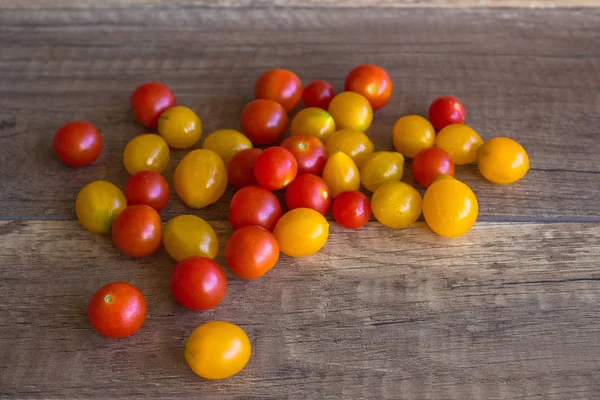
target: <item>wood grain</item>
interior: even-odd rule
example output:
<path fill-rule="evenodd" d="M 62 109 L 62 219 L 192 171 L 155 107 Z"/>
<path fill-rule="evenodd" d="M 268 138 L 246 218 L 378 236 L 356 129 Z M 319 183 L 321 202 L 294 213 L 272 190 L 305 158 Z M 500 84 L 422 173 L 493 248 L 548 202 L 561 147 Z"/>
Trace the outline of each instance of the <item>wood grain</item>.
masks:
<path fill-rule="evenodd" d="M 374 224 L 354 232 L 333 225 L 327 246 L 317 255 L 297 260 L 282 256 L 280 263 L 261 280 L 249 283 L 232 277 L 228 269 L 229 287 L 225 300 L 216 309 L 202 313 L 183 310 L 171 297 L 167 283 L 174 263 L 164 252 L 139 260 L 129 259 L 115 249 L 108 237 L 90 234 L 71 221 L 4 221 L 0 226 L 0 398 L 176 397 L 229 398 L 383 398 L 590 399 L 600 391 L 600 318 L 597 310 L 600 299 L 600 224 L 479 224 L 463 238 L 446 240 L 429 231 L 423 223 L 396 231 Z M 223 382 L 202 381 L 187 368 L 182 353 L 186 337 L 198 324 L 215 319 L 234 321 L 248 331 L 253 347 L 253 357 L 244 372 Z M 117 280 L 129 281 L 144 292 L 149 306 L 148 318 L 140 332 L 124 340 L 107 340 L 95 333 L 86 318 L 86 302 L 100 285 Z M 212 222 L 223 245 L 230 228 L 223 222 Z M 216 259 L 224 265 L 222 254 Z"/>

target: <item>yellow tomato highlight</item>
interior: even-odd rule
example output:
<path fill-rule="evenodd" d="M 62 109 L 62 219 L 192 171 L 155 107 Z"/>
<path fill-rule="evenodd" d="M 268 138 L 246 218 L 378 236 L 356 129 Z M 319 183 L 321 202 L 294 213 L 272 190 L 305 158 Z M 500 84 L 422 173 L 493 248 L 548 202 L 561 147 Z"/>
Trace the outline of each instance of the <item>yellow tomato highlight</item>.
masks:
<path fill-rule="evenodd" d="M 411 186 L 403 182 L 395 181 L 391 181 L 383 184 L 374 192 L 371 201 L 372 212 L 378 221 L 384 225 L 391 228 L 401 228 L 409 225 L 415 222 L 421 213 L 422 209 L 422 199 L 418 191 Z"/>
<path fill-rule="evenodd" d="M 158 132 L 172 148 L 184 149 L 192 146 L 197 143 L 201 136 L 202 132 L 202 125 L 201 121 L 194 111 L 184 106 L 176 106 L 166 110 L 160 117 L 158 123 Z"/>
<path fill-rule="evenodd" d="M 365 133 L 351 129 L 343 129 L 334 133 L 328 140 L 326 144 L 328 155 L 330 157 L 339 150 L 350 156 L 357 166 L 360 166 L 362 162 L 368 155 L 372 153 L 374 149 L 374 145 Z"/>
<path fill-rule="evenodd" d="M 126 169 L 132 175 L 141 171 L 152 171 L 162 173 L 167 167 L 170 157 L 170 153 L 169 148 L 165 140 L 158 135 L 154 134 L 144 134 L 134 137 L 126 146 L 123 155 L 123 162 Z"/>
<path fill-rule="evenodd" d="M 363 96 L 354 92 L 342 92 L 334 97 L 329 106 L 328 111 L 333 118 L 337 129 L 342 129 L 347 128 L 364 132 L 370 127 L 373 116 L 372 108 L 368 100 Z"/>
<path fill-rule="evenodd" d="M 118 187 L 111 183 L 106 181 L 94 181 L 82 188 L 76 199 L 76 214 L 80 222 L 87 230 L 97 233 L 105 233 L 109 232 L 114 221 L 127 206 L 127 202 L 123 193 Z"/>
<path fill-rule="evenodd" d="M 469 231 L 476 221 L 478 214 L 478 202 L 476 197 L 472 190 L 464 183 L 454 178 L 449 179 L 445 178 L 435 180 L 429 187 L 425 193 L 423 200 L 423 212 L 426 222 L 432 230 L 442 236 L 449 237 L 457 237 Z"/>
<path fill-rule="evenodd" d="M 406 157 L 413 158 L 420 150 L 433 147 L 435 142 L 435 130 L 431 123 L 426 119 L 417 115 L 408 115 L 398 119 L 393 127 L 393 144 L 396 150 L 401 153 Z"/>
<path fill-rule="evenodd" d="M 358 168 L 354 162 L 349 156 L 342 152 L 340 150 L 328 158 L 324 168 L 322 177 L 329 188 L 333 199 L 340 193 L 347 191 L 354 191 L 359 189 L 360 185 L 360 174 Z"/>
<path fill-rule="evenodd" d="M 180 261 L 186 258 L 196 256 L 202 256 L 214 259 L 218 253 L 219 247 L 218 239 L 214 230 L 206 221 L 201 218 L 194 215 L 179 215 L 169 220 L 163 230 L 163 242 L 166 250 L 175 260 Z"/>
<path fill-rule="evenodd" d="M 456 165 L 462 165 L 471 163 L 476 161 L 476 156 L 478 148 L 483 144 L 483 141 L 478 133 L 469 126 L 462 124 L 452 124 L 442 129 L 438 134 L 435 140 L 435 145 L 448 153 Z"/>
<path fill-rule="evenodd" d="M 322 214 L 312 209 L 306 208 L 298 208 L 289 211 L 281 217 L 277 223 L 273 233 L 280 247 L 280 251 L 289 256 L 294 257 L 299 257 L 311 255 L 319 251 L 325 244 L 328 238 L 329 230 L 329 224 Z"/>
<path fill-rule="evenodd" d="M 329 136 L 335 132 L 336 126 L 333 117 L 326 111 L 322 109 L 314 107 L 301 110 L 293 119 L 290 126 L 290 135 L 306 135 L 315 136 L 325 143 L 328 140 Z"/>
<path fill-rule="evenodd" d="M 383 151 L 369 154 L 360 167 L 360 174 L 361 184 L 369 191 L 374 192 L 380 186 L 386 182 L 391 181 L 399 181 L 402 179 L 404 164 L 404 157 L 401 153 L 388 151 Z"/>
<path fill-rule="evenodd" d="M 491 182 L 498 184 L 508 184 L 513 183 L 521 179 L 528 171 L 530 166 L 528 154 L 520 144 L 512 139 L 504 137 L 497 137 L 489 140 L 479 147 L 477 154 L 477 163 L 480 171 L 485 178 Z"/>
<path fill-rule="evenodd" d="M 177 193 L 184 203 L 191 208 L 201 208 L 214 203 L 220 199 L 226 189 L 227 183 L 227 170 L 225 165 L 221 158 L 214 152 L 206 149 L 198 149 L 187 153 L 176 168 L 174 176 L 174 185 Z"/>
<path fill-rule="evenodd" d="M 227 164 L 235 154 L 243 150 L 253 148 L 251 141 L 242 133 L 236 130 L 230 129 L 221 129 L 223 130 L 218 130 L 208 135 L 204 141 L 202 148 L 213 151 Z"/>

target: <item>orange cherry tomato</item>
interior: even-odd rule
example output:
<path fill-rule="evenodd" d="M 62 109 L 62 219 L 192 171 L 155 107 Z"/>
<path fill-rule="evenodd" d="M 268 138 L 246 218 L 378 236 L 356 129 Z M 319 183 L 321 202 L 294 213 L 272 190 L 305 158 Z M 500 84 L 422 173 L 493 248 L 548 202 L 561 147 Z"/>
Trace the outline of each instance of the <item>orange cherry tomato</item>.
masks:
<path fill-rule="evenodd" d="M 279 146 L 274 146 L 264 150 L 256 159 L 254 166 L 254 173 L 259 184 L 263 187 L 269 190 L 278 190 L 284 188 L 292 182 L 296 176 L 298 167 L 297 162 L 293 154 L 288 150 Z"/>
<path fill-rule="evenodd" d="M 477 152 L 477 163 L 480 171 L 485 178 L 491 182 L 499 184 L 509 184 L 518 181 L 526 174 L 530 167 L 528 154 L 520 144 L 512 139 L 504 137 L 496 137 L 489 140 L 480 146 Z"/>
<path fill-rule="evenodd" d="M 202 134 L 202 124 L 200 119 L 195 112 L 188 108 L 183 106 L 175 106 L 167 110 L 160 116 L 158 124 L 158 133 L 162 136 L 169 146 L 178 149 L 183 149 L 191 147 L 198 142 Z"/>
<path fill-rule="evenodd" d="M 429 111 L 429 119 L 436 130 L 441 130 L 447 126 L 453 124 L 464 124 L 466 117 L 466 112 L 464 106 L 459 100 L 451 96 L 443 96 L 435 99 L 430 106 Z"/>
<path fill-rule="evenodd" d="M 335 91 L 332 85 L 325 81 L 321 80 L 317 80 L 309 83 L 303 90 L 302 97 L 306 108 L 316 107 L 327 110 L 331 101 L 335 96 Z"/>
<path fill-rule="evenodd" d="M 112 338 L 123 338 L 131 335 L 140 329 L 144 322 L 146 317 L 146 303 L 143 295 L 138 289 L 128 283 L 120 282 L 113 282 L 102 287 L 95 292 L 88 304 L 88 317 L 93 327 L 102 335 Z"/>
<path fill-rule="evenodd" d="M 242 112 L 240 122 L 243 133 L 250 139 L 252 143 L 259 145 L 269 145 L 274 144 L 280 140 L 284 133 L 288 123 L 288 116 L 285 110 L 280 104 L 273 100 L 265 99 L 259 99 L 253 101 L 246 106 Z"/>
<path fill-rule="evenodd" d="M 428 148 L 420 151 L 414 158 L 412 165 L 412 172 L 416 181 L 426 188 L 431 185 L 436 177 L 443 175 L 454 176 L 454 164 L 451 157 L 442 148 Z"/>
<path fill-rule="evenodd" d="M 177 302 L 187 308 L 194 310 L 203 311 L 211 309 L 217 306 L 222 300 L 226 294 L 227 284 L 225 273 L 221 267 L 216 262 L 209 258 L 197 256 L 183 259 L 182 261 L 178 262 L 172 272 L 170 280 L 170 286 L 173 296 Z"/>
<path fill-rule="evenodd" d="M 460 165 L 469 164 L 476 161 L 477 153 L 478 148 L 483 144 L 483 141 L 477 132 L 468 126 L 463 124 L 453 124 L 445 127 L 439 132 L 435 140 L 435 145 L 448 153 L 455 165 Z"/>
<path fill-rule="evenodd" d="M 359 169 L 351 158 L 343 152 L 339 151 L 330 156 L 325 166 L 323 173 L 323 179 L 329 188 L 332 198 L 345 191 L 355 191 L 359 189 L 360 185 L 360 176 Z"/>
<path fill-rule="evenodd" d="M 229 220 L 231 225 L 234 230 L 247 226 L 253 225 L 260 226 L 270 231 L 274 229 L 277 222 L 282 214 L 281 206 L 276 196 L 268 190 L 259 186 L 247 186 L 235 193 L 231 201 L 229 211 Z"/>
<path fill-rule="evenodd" d="M 467 185 L 454 178 L 438 178 L 429 187 L 425 193 L 423 200 L 423 212 L 426 222 L 433 231 L 442 236 L 449 237 L 456 237 L 462 235 L 472 228 L 476 221 L 478 214 L 478 202 L 476 196 Z"/>
<path fill-rule="evenodd" d="M 327 151 L 325 146 L 320 140 L 313 136 L 305 135 L 298 135 L 287 138 L 281 143 L 281 147 L 285 148 L 293 154 L 298 164 L 298 170 L 297 175 L 308 174 L 321 175 L 327 160 Z"/>
<path fill-rule="evenodd" d="M 382 151 L 370 154 L 359 168 L 361 184 L 368 190 L 373 192 L 384 183 L 390 181 L 399 181 L 402 179 L 404 164 L 404 158 L 402 154 L 397 152 Z"/>
<path fill-rule="evenodd" d="M 258 279 L 276 265 L 279 257 L 279 246 L 273 234 L 267 230 L 259 226 L 246 226 L 233 232 L 227 241 L 225 251 L 225 257 L 229 266 L 234 274 L 243 279 L 252 280 Z"/>
<path fill-rule="evenodd" d="M 325 110 L 318 108 L 307 108 L 300 111 L 293 119 L 290 126 L 290 135 L 309 135 L 317 138 L 324 142 L 326 142 L 330 135 L 334 133 L 336 129 L 333 117 Z"/>
<path fill-rule="evenodd" d="M 94 181 L 83 188 L 79 193 L 76 200 L 76 214 L 81 224 L 89 231 L 99 233 L 105 233 L 109 232 L 114 221 L 127 206 L 127 201 L 125 196 L 119 188 L 110 182 L 104 181 Z"/>
<path fill-rule="evenodd" d="M 373 116 L 373 110 L 368 100 L 363 96 L 354 92 L 343 92 L 334 97 L 329 106 L 328 111 L 335 121 L 336 129 L 342 129 L 347 128 L 359 131 L 364 132 L 370 127 Z"/>
<path fill-rule="evenodd" d="M 393 86 L 392 81 L 388 73 L 381 67 L 374 65 L 364 64 L 353 69 L 347 76 L 345 80 L 344 90 L 349 91 L 356 92 L 364 96 L 369 102 L 374 110 L 381 108 L 388 102 L 392 95 Z"/>
<path fill-rule="evenodd" d="M 130 98 L 131 107 L 138 122 L 150 129 L 156 129 L 158 124 L 159 118 L 162 113 L 168 109 L 176 105 L 176 99 L 172 91 L 164 84 L 157 82 L 147 82 L 137 87 L 132 94 Z"/>
<path fill-rule="evenodd" d="M 289 211 L 280 218 L 273 233 L 277 240 L 280 250 L 285 254 L 292 257 L 299 257 L 311 255 L 319 251 L 325 244 L 328 238 L 329 232 L 329 224 L 322 214 L 312 209 L 306 208 L 298 208 Z"/>
<path fill-rule="evenodd" d="M 127 255 L 133 257 L 142 257 L 150 255 L 157 251 L 161 244 L 162 238 L 162 226 L 160 217 L 156 210 L 147 205 L 141 204 L 127 207 L 117 218 L 112 227 L 112 238 L 117 248 Z"/>
<path fill-rule="evenodd" d="M 382 224 L 391 228 L 401 228 L 409 225 L 415 222 L 421 213 L 422 209 L 422 198 L 418 191 L 406 183 L 397 181 L 391 181 L 385 183 L 377 188 L 374 193 L 371 200 L 371 208 L 374 216 Z"/>
<path fill-rule="evenodd" d="M 334 133 L 329 139 L 326 144 L 326 148 L 329 156 L 330 157 L 338 151 L 344 152 L 346 154 L 359 166 L 374 149 L 374 145 L 365 133 L 351 129 L 343 129 Z"/>
<path fill-rule="evenodd" d="M 223 130 L 218 130 L 208 135 L 204 141 L 202 148 L 214 151 L 225 163 L 227 165 L 235 154 L 243 150 L 250 149 L 252 148 L 252 142 L 244 135 L 240 132 L 232 129 L 221 129 Z"/>
<path fill-rule="evenodd" d="M 188 207 L 195 208 L 201 208 L 214 203 L 219 200 L 225 191 L 227 184 L 227 169 L 223 161 L 217 154 L 212 151 L 204 149 L 196 149 L 186 154 L 176 168 L 174 175 L 174 185 L 177 193 L 181 199 Z"/>
<path fill-rule="evenodd" d="M 55 152 L 60 160 L 67 165 L 75 167 L 88 165 L 94 162 L 102 151 L 102 137 L 100 133 L 92 124 L 82 121 L 73 121 L 65 124 L 59 128 L 55 134 L 53 141 L 53 147 Z"/>
<path fill-rule="evenodd" d="M 325 215 L 331 206 L 332 198 L 327 185 L 323 179 L 318 176 L 311 174 L 299 175 L 286 189 L 285 196 L 285 201 L 288 209 L 303 208 L 311 208 Z"/>
<path fill-rule="evenodd" d="M 156 172 L 150 171 L 141 171 L 131 176 L 128 180 L 125 187 L 125 195 L 128 205 L 146 204 L 158 211 L 162 210 L 167 205 L 170 194 L 168 183 L 162 175 Z"/>
<path fill-rule="evenodd" d="M 433 147 L 435 142 L 435 131 L 431 123 L 421 116 L 414 115 L 410 115 L 399 118 L 393 128 L 393 142 L 395 149 L 406 157 L 413 158 L 417 153 L 423 149 Z"/>
<path fill-rule="evenodd" d="M 291 71 L 283 69 L 272 69 L 263 73 L 258 79 L 255 86 L 255 99 L 270 99 L 276 101 L 283 106 L 286 112 L 291 112 L 297 107 L 301 99 L 302 93 L 302 85 L 300 80 L 296 74 Z"/>
<path fill-rule="evenodd" d="M 257 148 L 249 149 L 243 150 L 233 156 L 227 166 L 227 173 L 230 184 L 235 189 L 239 189 L 246 186 L 259 185 L 254 174 L 254 166 L 256 159 L 262 152 L 262 150 Z"/>
<path fill-rule="evenodd" d="M 141 171 L 153 171 L 161 174 L 167 167 L 170 157 L 169 147 L 163 138 L 155 134 L 143 134 L 135 137 L 126 145 L 123 155 L 123 162 L 126 169 L 131 175 Z"/>
<path fill-rule="evenodd" d="M 170 219 L 164 227 L 163 240 L 164 247 L 171 257 L 178 261 L 188 258 L 200 256 L 214 259 L 217 255 L 219 248 L 218 238 L 213 228 L 204 220 L 196 215 L 180 215 Z"/>

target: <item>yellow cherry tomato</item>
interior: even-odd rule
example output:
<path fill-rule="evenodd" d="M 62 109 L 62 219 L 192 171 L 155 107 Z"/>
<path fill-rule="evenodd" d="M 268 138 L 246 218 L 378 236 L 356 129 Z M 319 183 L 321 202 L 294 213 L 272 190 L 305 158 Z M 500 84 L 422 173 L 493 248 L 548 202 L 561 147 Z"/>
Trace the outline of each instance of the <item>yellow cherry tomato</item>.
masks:
<path fill-rule="evenodd" d="M 484 143 L 479 134 L 469 126 L 462 124 L 453 124 L 445 127 L 439 132 L 435 140 L 435 145 L 448 153 L 455 164 L 460 165 L 468 164 L 476 161 L 476 156 L 478 148 Z"/>
<path fill-rule="evenodd" d="M 306 208 L 297 208 L 289 211 L 280 218 L 277 223 L 273 233 L 279 245 L 280 251 L 289 256 L 294 257 L 299 257 L 311 255 L 319 251 L 325 244 L 328 238 L 329 230 L 329 224 L 322 214 L 312 209 Z"/>
<path fill-rule="evenodd" d="M 194 330 L 187 340 L 184 353 L 185 358 L 190 368 L 198 375 L 206 379 L 216 380 L 226 378 L 234 375 L 243 369 L 251 357 L 251 345 L 248 336 L 242 328 L 232 323 L 221 321 L 212 321 L 203 324 Z"/>
<path fill-rule="evenodd" d="M 325 165 L 322 176 L 328 187 L 333 198 L 345 191 L 355 191 L 359 189 L 360 185 L 360 174 L 358 168 L 354 162 L 349 156 L 339 150 L 329 158 Z"/>
<path fill-rule="evenodd" d="M 361 184 L 368 190 L 373 192 L 384 183 L 390 181 L 399 181 L 402 179 L 404 164 L 404 157 L 401 153 L 388 151 L 382 151 L 373 153 L 367 157 L 360 167 L 360 174 Z"/>
<path fill-rule="evenodd" d="M 202 125 L 201 121 L 194 111 L 184 106 L 177 106 L 167 109 L 160 117 L 158 123 L 158 132 L 172 148 L 184 149 L 192 146 L 197 143 L 201 136 L 202 132 Z"/>
<path fill-rule="evenodd" d="M 208 135 L 204 141 L 202 148 L 213 151 L 227 164 L 235 154 L 243 150 L 253 148 L 251 141 L 241 132 L 231 129 L 221 129 L 223 130 L 218 130 Z"/>
<path fill-rule="evenodd" d="M 170 157 L 170 153 L 169 148 L 165 140 L 158 135 L 154 134 L 144 134 L 134 137 L 126 146 L 123 155 L 123 162 L 126 169 L 132 175 L 141 171 L 152 171 L 162 173 L 167 167 Z"/>
<path fill-rule="evenodd" d="M 388 227 L 393 228 L 401 228 L 409 225 L 417 220 L 422 210 L 422 198 L 418 191 L 411 186 L 403 182 L 395 181 L 390 181 L 381 185 L 374 193 L 371 200 L 371 208 L 373 214 L 379 222 Z"/>
<path fill-rule="evenodd" d="M 223 195 L 227 185 L 227 172 L 225 164 L 222 160 L 215 152 L 204 149 L 198 149 L 187 153 L 178 165 L 174 174 L 174 186 L 179 196 L 186 205 L 192 208 L 201 208 L 214 203 Z"/>
<path fill-rule="evenodd" d="M 123 193 L 118 187 L 111 183 L 106 181 L 94 181 L 85 186 L 79 193 L 76 199 L 76 214 L 81 224 L 89 231 L 99 233 L 105 233 L 109 232 L 114 221 L 127 206 L 127 202 Z"/>
<path fill-rule="evenodd" d="M 530 167 L 528 154 L 520 144 L 512 139 L 504 137 L 497 137 L 489 140 L 479 147 L 477 154 L 477 162 L 480 171 L 485 178 L 491 182 L 499 184 L 509 184 L 518 181 L 526 174 Z"/>
<path fill-rule="evenodd" d="M 433 147 L 435 142 L 435 130 L 431 123 L 426 119 L 417 115 L 410 115 L 399 118 L 396 122 L 393 128 L 393 142 L 395 149 L 406 157 L 413 158 L 420 150 Z"/>
<path fill-rule="evenodd" d="M 447 237 L 454 237 L 462 235 L 468 231 L 474 224 L 478 215 L 478 202 L 476 197 L 472 190 L 464 183 L 454 178 L 437 178 L 428 188 L 425 193 L 423 200 L 423 212 L 426 222 L 432 230 L 440 235 Z"/>
<path fill-rule="evenodd" d="M 214 259 L 218 253 L 219 247 L 217 236 L 213 228 L 203 219 L 194 215 L 179 215 L 169 220 L 163 230 L 163 242 L 166 250 L 175 260 L 180 261 L 186 258 L 196 256 L 202 256 Z"/>
<path fill-rule="evenodd" d="M 347 128 L 364 132 L 370 127 L 373 116 L 372 108 L 368 100 L 363 96 L 354 92 L 342 92 L 333 98 L 329 106 L 328 111 L 334 119 L 336 128 L 341 129 Z"/>
<path fill-rule="evenodd" d="M 355 163 L 360 166 L 362 162 L 368 155 L 372 153 L 374 149 L 374 145 L 365 133 L 351 129 L 341 129 L 330 136 L 326 144 L 328 155 L 330 158 L 336 151 L 341 151 L 350 156 Z"/>
<path fill-rule="evenodd" d="M 297 114 L 292 121 L 290 127 L 290 135 L 306 135 L 315 136 L 325 143 L 330 135 L 334 133 L 336 129 L 336 126 L 333 117 L 326 111 L 320 108 L 312 107 L 304 109 Z"/>

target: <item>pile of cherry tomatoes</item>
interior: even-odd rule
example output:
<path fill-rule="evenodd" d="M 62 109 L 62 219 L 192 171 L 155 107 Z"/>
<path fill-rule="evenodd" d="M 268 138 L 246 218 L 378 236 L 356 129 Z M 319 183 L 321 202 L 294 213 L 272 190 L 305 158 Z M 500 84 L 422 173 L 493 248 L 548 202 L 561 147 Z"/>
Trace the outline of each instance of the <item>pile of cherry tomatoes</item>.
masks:
<path fill-rule="evenodd" d="M 476 131 L 465 124 L 465 107 L 453 96 L 435 98 L 429 109 L 429 119 L 416 115 L 402 116 L 394 125 L 390 137 L 396 151 L 377 151 L 367 133 L 375 110 L 385 107 L 392 95 L 392 81 L 386 70 L 374 65 L 360 65 L 347 74 L 343 92 L 336 95 L 333 87 L 325 81 L 313 81 L 303 89 L 300 79 L 291 71 L 280 69 L 267 70 L 256 80 L 255 99 L 241 111 L 240 130 L 220 129 L 206 136 L 201 149 L 190 150 L 176 166 L 173 181 L 178 196 L 188 207 L 198 209 L 219 201 L 229 183 L 236 191 L 230 202 L 229 221 L 234 231 L 225 244 L 225 259 L 231 271 L 241 279 L 257 280 L 277 264 L 281 252 L 294 258 L 316 254 L 327 242 L 330 224 L 325 217 L 331 207 L 334 220 L 347 229 L 357 229 L 368 223 L 372 213 L 379 222 L 394 229 L 414 223 L 422 213 L 431 230 L 447 238 L 465 234 L 477 220 L 478 201 L 470 187 L 453 177 L 456 166 L 476 162 L 483 176 L 493 183 L 507 184 L 521 179 L 529 168 L 528 155 L 520 144 L 509 138 L 497 137 L 484 142 Z M 123 163 L 130 176 L 123 192 L 111 182 L 95 181 L 83 187 L 76 198 L 76 213 L 81 224 L 91 232 L 110 233 L 116 247 L 130 257 L 145 257 L 157 251 L 162 244 L 176 263 L 169 286 L 177 303 L 194 310 L 208 310 L 218 305 L 226 294 L 227 283 L 223 268 L 214 261 L 220 247 L 216 233 L 207 221 L 191 213 L 171 218 L 163 228 L 159 212 L 169 203 L 169 186 L 162 174 L 170 160 L 170 148 L 186 149 L 196 145 L 202 134 L 202 122 L 193 110 L 177 104 L 174 93 L 162 83 L 150 82 L 137 87 L 131 96 L 131 106 L 138 122 L 156 132 L 135 136 L 124 148 Z M 228 322 L 214 321 L 199 326 L 186 342 L 185 359 L 196 374 L 209 379 L 222 379 L 239 372 L 246 364 L 251 354 L 249 338 L 241 328 Z M 114 282 L 97 290 L 87 306 L 90 322 L 102 335 L 118 339 L 133 334 L 142 326 L 147 312 L 143 295 L 128 283 Z M 91 164 L 102 151 L 102 136 L 92 124 L 76 120 L 59 128 L 52 143 L 59 158 L 71 167 Z M 402 181 L 406 158 L 412 158 L 411 170 L 418 183 L 426 188 L 423 198 L 415 188 Z M 305 107 L 288 123 L 289 115 L 303 100 Z M 272 191 L 284 190 L 285 206 Z M 290 137 L 283 139 L 289 124 Z"/>

